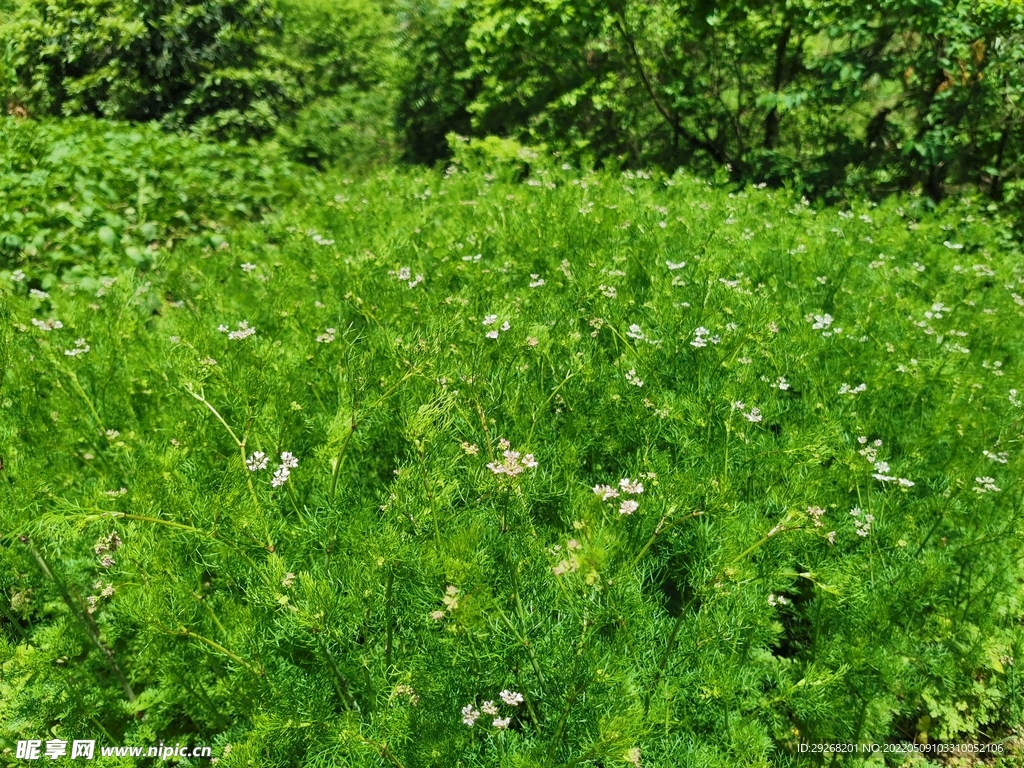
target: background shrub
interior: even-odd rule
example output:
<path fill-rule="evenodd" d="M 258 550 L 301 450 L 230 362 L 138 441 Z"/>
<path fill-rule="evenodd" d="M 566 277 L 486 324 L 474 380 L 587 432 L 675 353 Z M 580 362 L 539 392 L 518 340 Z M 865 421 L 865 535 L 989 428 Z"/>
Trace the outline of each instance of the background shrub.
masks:
<path fill-rule="evenodd" d="M 0 274 L 22 269 L 32 273 L 39 287 L 49 288 L 61 280 L 96 287 L 98 277 L 118 272 L 127 265 L 149 266 L 158 250 L 171 248 L 181 240 L 199 236 L 206 242 L 221 242 L 226 226 L 243 219 L 259 219 L 273 201 L 285 199 L 304 183 L 302 172 L 271 147 L 260 149 L 206 143 L 161 131 L 154 125 L 133 127 L 81 119 L 40 122 L 0 118 L 0 238 Z"/>

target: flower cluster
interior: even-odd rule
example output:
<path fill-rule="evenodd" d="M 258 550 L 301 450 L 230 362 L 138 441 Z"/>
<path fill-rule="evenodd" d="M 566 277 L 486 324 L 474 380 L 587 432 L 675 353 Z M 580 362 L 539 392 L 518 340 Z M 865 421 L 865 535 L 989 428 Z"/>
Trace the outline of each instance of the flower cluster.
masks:
<path fill-rule="evenodd" d="M 733 403 L 733 409 L 740 411 L 745 418 L 752 423 L 758 423 L 762 421 L 763 417 L 759 408 L 752 406 L 748 412 L 745 405 L 742 401 L 737 401 Z"/>
<path fill-rule="evenodd" d="M 511 450 L 511 443 L 502 437 L 499 441 L 499 447 L 503 452 L 503 460 L 499 462 L 491 462 L 486 465 L 495 475 L 504 475 L 510 478 L 516 477 L 527 469 L 535 469 L 538 464 L 533 454 L 520 455 L 520 452 Z"/>
<path fill-rule="evenodd" d="M 331 343 L 335 341 L 336 328 L 327 328 L 324 333 L 317 336 L 315 342 L 324 344 Z"/>
<path fill-rule="evenodd" d="M 504 332 L 510 330 L 510 324 L 508 321 L 504 321 L 500 327 L 500 329 L 492 329 L 485 334 L 488 339 L 497 339 L 499 335 L 499 331 Z M 498 318 L 497 314 L 491 314 L 486 316 L 482 322 L 483 326 L 488 326 L 493 325 L 497 322 Z"/>
<path fill-rule="evenodd" d="M 792 601 L 784 596 L 772 594 L 769 594 L 767 601 L 769 606 L 773 607 L 789 605 Z"/>
<path fill-rule="evenodd" d="M 699 327 L 694 332 L 694 339 L 690 342 L 691 346 L 698 348 L 706 347 L 709 341 L 713 344 L 719 344 L 722 338 L 718 335 L 710 335 L 711 333 L 707 328 Z"/>
<path fill-rule="evenodd" d="M 100 599 L 108 599 L 113 596 L 115 589 L 112 583 L 108 582 L 106 584 L 101 580 L 97 580 L 92 586 L 93 589 L 100 590 L 99 594 L 87 596 L 86 601 L 88 605 L 87 609 L 88 613 L 92 614 L 97 610 Z"/>
<path fill-rule="evenodd" d="M 846 394 L 855 395 L 860 393 L 866 391 L 866 383 L 862 383 L 852 388 L 848 383 L 844 382 L 839 389 L 838 394 L 842 395 Z"/>
<path fill-rule="evenodd" d="M 243 320 L 237 324 L 237 330 L 229 332 L 229 327 L 223 324 L 219 325 L 217 331 L 223 333 L 228 333 L 229 340 L 242 340 L 256 334 L 256 328 L 250 327 L 247 321 Z"/>
<path fill-rule="evenodd" d="M 859 450 L 858 453 L 871 463 L 875 471 L 871 476 L 882 482 L 889 483 L 894 482 L 905 488 L 913 487 L 915 483 L 908 479 L 887 474 L 890 470 L 889 463 L 877 459 L 878 450 L 882 445 L 881 439 L 876 439 L 868 446 L 868 438 L 864 436 L 860 436 L 857 441 L 866 447 Z"/>
<path fill-rule="evenodd" d="M 121 546 L 122 541 L 115 530 L 106 536 L 99 539 L 94 546 L 94 553 L 100 556 L 100 565 L 105 568 L 109 568 L 117 563 L 111 556 Z"/>
<path fill-rule="evenodd" d="M 634 323 L 630 325 L 626 335 L 629 338 L 638 341 L 648 342 L 648 344 L 657 345 L 661 344 L 661 340 L 653 340 L 646 336 L 640 325 Z M 593 320 L 590 325 L 594 325 Z M 600 320 L 601 324 L 605 321 Z"/>
<path fill-rule="evenodd" d="M 406 684 L 401 684 L 396 686 L 395 693 L 396 695 L 406 697 L 412 706 L 417 706 L 419 702 L 420 698 L 419 696 L 411 686 Z"/>
<path fill-rule="evenodd" d="M 512 715 L 500 716 L 500 710 L 497 703 L 491 699 L 483 703 L 478 711 L 471 703 L 461 710 L 463 723 L 469 727 L 473 727 L 481 714 L 493 717 L 492 726 L 497 730 L 506 730 L 511 723 Z M 518 707 L 524 700 L 522 694 L 505 689 L 499 695 L 502 703 L 510 707 Z"/>
<path fill-rule="evenodd" d="M 976 477 L 975 482 L 976 484 L 973 489 L 975 492 L 980 494 L 992 492 L 999 492 L 1001 489 L 995 485 L 995 479 L 991 477 Z"/>
<path fill-rule="evenodd" d="M 563 559 L 552 568 L 553 575 L 561 576 L 566 573 L 578 571 L 580 564 L 578 557 L 574 553 L 581 548 L 580 542 L 575 539 L 570 539 L 566 545 L 570 555 L 568 559 Z M 555 546 L 554 551 L 558 551 L 559 547 Z"/>
<path fill-rule="evenodd" d="M 250 455 L 246 461 L 246 465 L 249 471 L 253 472 L 262 470 L 267 468 L 268 462 L 268 458 L 266 454 L 259 451 L 255 451 Z"/>
<path fill-rule="evenodd" d="M 867 537 L 871 529 L 871 525 L 874 521 L 874 516 L 870 514 L 866 514 L 861 518 L 862 511 L 858 508 L 854 508 L 849 512 L 854 518 L 854 523 L 857 535 L 863 537 Z"/>
<path fill-rule="evenodd" d="M 644 383 L 637 374 L 636 369 L 631 369 L 626 373 L 625 378 L 628 383 L 633 385 L 637 387 L 643 387 Z"/>
<path fill-rule="evenodd" d="M 1004 464 L 1008 463 L 1009 456 L 1008 452 L 1004 452 L 994 453 L 984 449 L 983 456 L 998 463 Z"/>
<path fill-rule="evenodd" d="M 825 514 L 825 510 L 823 508 L 816 506 L 807 506 L 807 514 L 812 521 L 814 526 L 820 528 L 825 526 L 822 519 Z"/>
<path fill-rule="evenodd" d="M 830 314 L 825 313 L 820 315 L 816 314 L 809 314 L 805 316 L 805 320 L 812 323 L 812 330 L 822 330 L 822 337 L 830 337 L 833 333 L 838 334 L 842 333 L 842 328 L 837 327 L 833 329 L 832 326 L 834 319 Z"/>
<path fill-rule="evenodd" d="M 44 321 L 41 321 L 36 318 L 32 318 L 31 323 L 37 328 L 46 332 L 57 329 L 63 328 L 63 325 L 61 321 L 56 319 L 48 319 Z"/>
<path fill-rule="evenodd" d="M 67 356 L 74 357 L 89 352 L 91 348 L 83 337 L 75 340 L 75 348 L 65 350 L 64 353 Z"/>
<path fill-rule="evenodd" d="M 444 610 L 436 610 L 431 613 L 429 617 L 435 621 L 439 621 L 457 609 L 459 605 L 459 601 L 458 596 L 460 591 L 459 588 L 453 585 L 447 585 L 445 594 L 442 598 L 442 603 L 444 606 Z"/>
<path fill-rule="evenodd" d="M 290 471 L 298 466 L 298 460 L 289 452 L 283 452 L 281 455 L 281 463 L 275 471 L 271 483 L 273 487 L 279 487 L 287 481 L 290 475 Z"/>
<path fill-rule="evenodd" d="M 271 483 L 274 488 L 279 487 L 287 481 L 290 475 L 290 471 L 298 466 L 298 460 L 291 452 L 282 452 L 281 457 L 281 462 L 274 472 Z M 269 460 L 266 454 L 260 451 L 254 451 L 246 460 L 246 467 L 251 472 L 261 471 L 267 468 Z"/>
<path fill-rule="evenodd" d="M 594 485 L 593 492 L 604 502 L 618 498 L 621 490 L 622 494 L 638 496 L 644 493 L 644 486 L 640 481 L 627 478 L 619 480 L 619 490 L 607 485 Z M 619 513 L 623 515 L 630 515 L 637 511 L 639 505 L 635 499 L 623 499 L 619 506 Z"/>

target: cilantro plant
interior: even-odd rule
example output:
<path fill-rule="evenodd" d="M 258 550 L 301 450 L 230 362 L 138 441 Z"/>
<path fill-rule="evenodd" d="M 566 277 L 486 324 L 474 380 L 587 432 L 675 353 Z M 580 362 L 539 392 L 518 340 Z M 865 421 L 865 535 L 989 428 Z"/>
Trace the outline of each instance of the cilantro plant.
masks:
<path fill-rule="evenodd" d="M 1002 222 L 965 197 L 932 212 L 915 197 L 817 210 L 785 191 L 730 191 L 683 175 L 584 173 L 535 161 L 508 178 L 492 171 L 395 172 L 310 186 L 274 215 L 168 248 L 158 240 L 144 272 L 126 260 L 103 267 L 92 284 L 42 279 L 52 242 L 0 273 L 0 559 L 0 739 L 95 738 L 112 744 L 211 743 L 222 766 L 749 766 L 829 764 L 799 751 L 800 743 L 1000 742 L 1009 766 L 1021 721 L 1021 426 L 1024 419 L 1024 265 Z M 889 754 L 848 763 L 907 765 L 908 756 Z"/>

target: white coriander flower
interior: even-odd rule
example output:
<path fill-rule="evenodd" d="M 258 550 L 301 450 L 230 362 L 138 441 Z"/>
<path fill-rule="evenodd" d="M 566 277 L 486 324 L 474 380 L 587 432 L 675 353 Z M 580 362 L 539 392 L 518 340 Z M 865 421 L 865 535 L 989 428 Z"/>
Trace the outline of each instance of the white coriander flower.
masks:
<path fill-rule="evenodd" d="M 461 710 L 463 723 L 469 727 L 473 726 L 480 715 L 480 712 L 474 708 L 472 704 L 467 705 Z"/>
<path fill-rule="evenodd" d="M 244 263 L 240 265 L 242 270 L 247 273 L 249 273 L 253 271 L 257 268 L 255 264 L 249 263 Z"/>
<path fill-rule="evenodd" d="M 492 723 L 495 729 L 502 730 L 507 728 L 511 721 L 511 717 L 495 717 Z"/>
<path fill-rule="evenodd" d="M 485 701 L 481 707 L 481 713 L 492 716 L 498 715 L 499 712 L 497 707 L 493 701 Z"/>
<path fill-rule="evenodd" d="M 30 289 L 29 294 L 33 297 L 41 300 L 50 298 L 50 295 L 46 292 L 38 289 Z"/>
<path fill-rule="evenodd" d="M 243 320 L 238 323 L 238 330 L 233 331 L 228 334 L 228 338 L 231 340 L 242 340 L 248 338 L 256 333 L 256 329 L 249 326 L 248 322 Z"/>
<path fill-rule="evenodd" d="M 297 458 L 290 452 L 283 452 L 281 455 L 281 465 L 289 469 L 297 468 L 299 463 Z"/>
<path fill-rule="evenodd" d="M 620 480 L 619 485 L 622 491 L 627 494 L 638 495 L 644 493 L 644 487 L 641 482 L 633 480 L 629 478 L 624 478 Z"/>
<path fill-rule="evenodd" d="M 593 492 L 603 501 L 618 497 L 618 491 L 612 487 L 607 485 L 594 485 Z"/>
<path fill-rule="evenodd" d="M 482 322 L 482 324 L 486 326 L 494 324 L 497 321 L 498 317 L 496 314 L 490 314 L 486 315 Z"/>
<path fill-rule="evenodd" d="M 619 513 L 623 515 L 630 515 L 637 511 L 639 503 L 634 500 L 625 500 L 621 502 L 619 509 Z"/>
<path fill-rule="evenodd" d="M 505 704 L 509 706 L 516 707 L 524 701 L 523 695 L 521 693 L 515 692 L 506 689 L 501 691 L 500 697 Z"/>
<path fill-rule="evenodd" d="M 493 330 L 486 333 L 486 338 L 493 339 L 497 339 L 499 335 L 499 333 L 497 330 Z"/>
<path fill-rule="evenodd" d="M 280 487 L 287 481 L 290 475 L 289 469 L 283 465 L 280 465 L 275 471 L 271 483 L 273 487 Z"/>
<path fill-rule="evenodd" d="M 11 273 L 10 280 L 13 282 L 20 282 L 24 280 L 26 276 L 24 272 L 20 268 Z"/>
<path fill-rule="evenodd" d="M 975 480 L 976 485 L 973 490 L 978 493 L 999 492 L 1001 489 L 995 485 L 995 479 L 991 477 L 976 477 Z"/>
<path fill-rule="evenodd" d="M 250 472 L 254 472 L 266 469 L 268 462 L 268 458 L 266 454 L 259 451 L 255 451 L 250 455 L 246 461 L 246 466 Z"/>
<path fill-rule="evenodd" d="M 834 318 L 829 314 L 826 313 L 822 315 L 812 315 L 809 319 L 813 321 L 812 329 L 818 330 L 819 329 L 826 329 L 830 327 Z"/>
<path fill-rule="evenodd" d="M 64 355 L 72 357 L 87 353 L 91 349 L 84 338 L 80 338 L 75 341 L 75 348 L 71 349 L 65 350 Z"/>
<path fill-rule="evenodd" d="M 31 322 L 34 326 L 43 331 L 49 331 L 63 328 L 63 325 L 61 321 L 52 318 L 44 321 L 41 321 L 36 318 L 32 318 Z"/>

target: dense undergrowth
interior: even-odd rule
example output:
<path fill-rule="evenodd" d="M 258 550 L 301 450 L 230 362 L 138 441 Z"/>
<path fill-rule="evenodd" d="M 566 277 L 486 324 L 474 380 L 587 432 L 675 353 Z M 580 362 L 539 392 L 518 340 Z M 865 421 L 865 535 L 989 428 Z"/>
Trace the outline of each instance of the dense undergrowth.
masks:
<path fill-rule="evenodd" d="M 259 217 L 271 204 L 291 197 L 308 177 L 271 146 L 262 147 L 207 143 L 160 131 L 155 125 L 125 126 L 86 119 L 41 122 L 1 119 L 0 130 L 0 265 L 11 266 L 30 261 L 34 278 L 46 289 L 61 279 L 90 288 L 99 287 L 98 279 L 131 263 L 147 268 L 158 247 L 173 248 L 175 241 L 194 238 L 216 246 L 225 239 L 217 233 L 234 222 Z"/>
<path fill-rule="evenodd" d="M 1001 743 L 1010 766 L 1023 716 L 1016 659 L 1021 657 L 1021 425 L 1024 418 L 1024 270 L 1019 251 L 981 205 L 964 198 L 930 214 L 916 197 L 821 211 L 782 191 L 729 191 L 682 175 L 591 174 L 539 163 L 523 179 L 502 171 L 386 172 L 363 180 L 333 179 L 263 220 L 166 244 L 177 206 L 169 196 L 147 215 L 161 233 L 141 270 L 130 252 L 143 225 L 112 201 L 69 230 L 61 206 L 81 206 L 96 185 L 44 182 L 26 205 L 50 225 L 33 241 L 6 203 L 0 285 L 0 559 L 0 740 L 94 738 L 108 744 L 213 743 L 221 766 L 746 766 L 830 764 L 797 752 L 799 742 Z M 263 201 L 250 160 L 221 183 L 217 166 L 181 163 L 201 176 L 193 222 Z M 90 281 L 57 278 L 50 254 L 97 247 L 106 247 Z M 909 765 L 925 757 L 889 754 L 843 764 Z"/>

